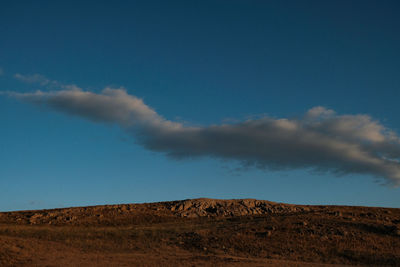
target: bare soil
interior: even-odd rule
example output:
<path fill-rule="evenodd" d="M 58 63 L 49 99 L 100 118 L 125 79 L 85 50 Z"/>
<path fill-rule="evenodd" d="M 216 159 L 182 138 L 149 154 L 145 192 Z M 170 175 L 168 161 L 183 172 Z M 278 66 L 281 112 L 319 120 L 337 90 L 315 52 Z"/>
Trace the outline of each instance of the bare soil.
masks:
<path fill-rule="evenodd" d="M 364 207 L 336 206 L 315 206 L 293 205 L 252 199 L 232 200 L 194 199 L 188 200 L 156 203 L 112 205 L 45 210 L 6 212 L 0 213 L 0 266 L 245 266 L 341 266 L 348 265 L 381 266 L 400 266 L 400 209 Z"/>

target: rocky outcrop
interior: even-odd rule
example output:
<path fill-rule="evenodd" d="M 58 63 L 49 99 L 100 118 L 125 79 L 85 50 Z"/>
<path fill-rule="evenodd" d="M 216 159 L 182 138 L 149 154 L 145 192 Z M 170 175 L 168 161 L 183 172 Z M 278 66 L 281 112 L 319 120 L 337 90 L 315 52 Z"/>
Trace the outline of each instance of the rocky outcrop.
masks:
<path fill-rule="evenodd" d="M 190 218 L 207 216 L 206 217 L 235 216 L 258 215 L 272 213 L 287 213 L 302 212 L 307 210 L 307 208 L 286 204 L 277 203 L 268 201 L 252 199 L 224 200 L 202 198 L 198 199 L 191 199 L 180 201 L 170 202 L 166 202 L 167 208 L 175 214 L 181 217 L 186 217 Z"/>

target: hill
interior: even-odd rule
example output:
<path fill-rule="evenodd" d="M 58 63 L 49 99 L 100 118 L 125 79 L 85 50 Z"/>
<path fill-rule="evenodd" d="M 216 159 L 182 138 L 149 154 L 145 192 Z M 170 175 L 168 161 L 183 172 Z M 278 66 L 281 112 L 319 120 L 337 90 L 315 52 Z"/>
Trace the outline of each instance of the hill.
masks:
<path fill-rule="evenodd" d="M 0 213 L 0 266 L 183 266 L 312 266 L 351 265 L 400 266 L 400 209 L 367 207 L 335 206 L 316 206 L 294 205 L 251 199 L 228 200 L 206 199 L 191 199 L 186 200 L 154 203 L 110 205 L 44 210 L 21 211 Z"/>

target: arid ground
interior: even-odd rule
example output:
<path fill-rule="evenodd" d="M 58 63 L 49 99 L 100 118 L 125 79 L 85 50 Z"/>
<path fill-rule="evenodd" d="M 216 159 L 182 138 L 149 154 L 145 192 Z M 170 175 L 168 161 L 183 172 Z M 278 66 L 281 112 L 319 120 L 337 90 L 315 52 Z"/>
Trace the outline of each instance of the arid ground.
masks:
<path fill-rule="evenodd" d="M 338 266 L 351 265 L 374 266 L 400 266 L 400 209 L 340 206 L 312 206 L 292 205 L 252 199 L 234 200 L 194 199 L 189 200 L 142 204 L 129 204 L 28 211 L 8 212 L 0 213 L 0 266 Z"/>

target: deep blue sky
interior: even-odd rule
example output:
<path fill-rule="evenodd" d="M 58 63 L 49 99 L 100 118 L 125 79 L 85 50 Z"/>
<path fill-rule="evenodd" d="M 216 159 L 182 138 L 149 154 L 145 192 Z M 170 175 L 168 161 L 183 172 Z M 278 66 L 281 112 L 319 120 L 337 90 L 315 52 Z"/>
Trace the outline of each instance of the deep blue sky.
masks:
<path fill-rule="evenodd" d="M 75 84 L 87 90 L 97 92 L 107 86 L 125 87 L 129 93 L 138 96 L 165 118 L 195 125 L 217 124 L 229 119 L 242 120 L 255 115 L 266 114 L 273 117 L 296 117 L 315 106 L 325 106 L 343 114 L 368 114 L 400 134 L 400 33 L 399 1 L 129 1 L 86 1 L 5 1 L 0 8 L 0 91 L 29 92 L 44 88 L 37 84 L 27 84 L 15 79 L 14 74 L 39 74 L 63 84 Z M 253 198 L 292 203 L 358 205 L 400 207 L 400 189 L 379 185 L 372 176 L 350 175 L 339 177 L 322 173 L 311 173 L 305 170 L 285 171 L 262 171 L 255 169 L 236 171 L 237 163 L 206 158 L 198 159 L 174 160 L 144 149 L 116 126 L 99 124 L 34 106 L 0 95 L 0 210 L 33 209 L 83 205 L 157 201 L 201 197 L 226 198 Z"/>

